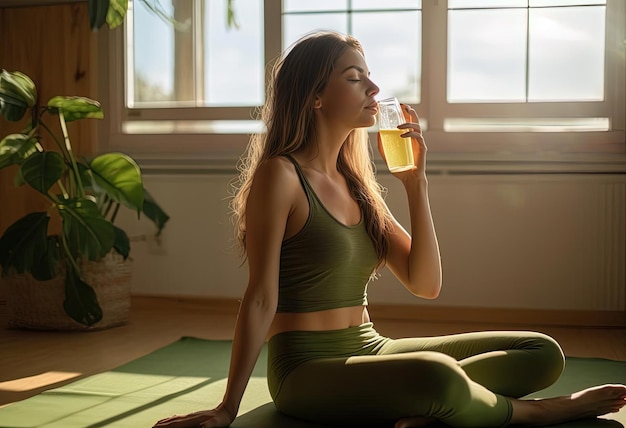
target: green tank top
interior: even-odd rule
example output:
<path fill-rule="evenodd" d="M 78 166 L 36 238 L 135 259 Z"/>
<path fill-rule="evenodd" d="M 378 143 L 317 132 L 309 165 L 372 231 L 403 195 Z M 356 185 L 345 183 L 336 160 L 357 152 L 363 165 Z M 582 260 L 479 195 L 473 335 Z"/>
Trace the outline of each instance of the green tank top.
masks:
<path fill-rule="evenodd" d="M 281 250 L 279 280 L 279 292 L 277 312 L 309 312 L 354 306 L 367 305 L 367 285 L 377 262 L 377 257 L 373 243 L 366 231 L 363 219 L 355 226 L 347 226 L 335 219 L 326 209 L 316 195 L 299 165 L 291 156 L 286 156 L 294 165 L 308 200 L 309 208 L 308 218 L 303 228 L 295 235 L 283 241 Z"/>

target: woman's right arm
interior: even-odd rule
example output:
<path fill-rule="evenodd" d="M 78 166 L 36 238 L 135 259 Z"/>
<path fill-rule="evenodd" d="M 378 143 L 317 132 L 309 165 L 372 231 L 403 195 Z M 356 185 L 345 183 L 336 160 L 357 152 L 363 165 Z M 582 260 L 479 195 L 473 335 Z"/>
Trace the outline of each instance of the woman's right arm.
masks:
<path fill-rule="evenodd" d="M 265 162 L 257 169 L 249 194 L 246 207 L 246 251 L 249 268 L 249 281 L 241 303 L 235 329 L 227 387 L 222 403 L 215 409 L 202 411 L 183 416 L 175 416 L 158 422 L 157 427 L 179 428 L 196 426 L 211 427 L 226 427 L 235 419 L 243 395 L 267 335 L 276 311 L 278 299 L 278 284 L 281 247 L 289 214 L 292 210 L 295 173 L 283 159 L 276 158 Z"/>
<path fill-rule="evenodd" d="M 283 159 L 275 158 L 259 166 L 252 184 L 247 202 L 246 217 L 246 250 L 249 268 L 249 282 L 240 309 L 235 330 L 228 382 L 223 404 L 232 415 L 236 414 L 244 391 L 265 340 L 276 311 L 278 300 L 278 284 L 281 247 L 288 218 L 292 208 L 293 198 L 289 197 L 293 181 L 293 173 Z"/>

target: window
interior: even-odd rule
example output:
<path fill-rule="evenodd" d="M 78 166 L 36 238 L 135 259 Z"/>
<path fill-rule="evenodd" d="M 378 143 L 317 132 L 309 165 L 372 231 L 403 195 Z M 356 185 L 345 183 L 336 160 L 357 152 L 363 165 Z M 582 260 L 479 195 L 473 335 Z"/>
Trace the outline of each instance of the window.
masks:
<path fill-rule="evenodd" d="M 421 59 L 421 1 L 409 0 L 380 1 L 374 0 L 352 0 L 316 2 L 297 0 L 285 0 L 282 14 L 283 32 L 283 50 L 287 48 L 305 33 L 317 29 L 327 29 L 352 34 L 360 41 L 366 50 L 366 56 L 373 80 L 381 89 L 380 98 L 395 96 L 407 103 L 416 104 L 420 103 Z"/>
<path fill-rule="evenodd" d="M 237 23 L 229 25 L 225 18 L 227 1 L 211 1 L 176 0 L 163 3 L 163 16 L 157 15 L 142 1 L 131 2 L 129 14 L 130 25 L 127 36 L 127 96 L 126 105 L 131 108 L 235 106 L 253 106 L 263 104 L 264 69 L 263 46 L 263 14 L 262 3 L 258 1 L 247 1 L 244 8 L 238 10 Z"/>
<path fill-rule="evenodd" d="M 553 1 L 496 1 L 492 2 L 459 0 L 450 0 L 448 15 L 448 72 L 447 96 L 448 102 L 499 102 L 602 101 L 604 97 L 604 58 L 606 1 L 575 2 Z"/>
<path fill-rule="evenodd" d="M 353 34 L 362 42 L 373 80 L 381 87 L 381 97 L 394 96 L 414 106 L 427 130 L 430 153 L 503 152 L 624 152 L 625 3 L 620 0 L 392 0 L 264 0 L 181 0 L 161 1 L 164 18 L 147 10 L 144 1 L 131 0 L 125 31 L 112 31 L 103 48 L 113 54 L 108 70 L 109 104 L 123 108 L 108 108 L 110 118 L 104 138 L 112 145 L 136 154 L 178 153 L 232 158 L 240 154 L 251 132 L 263 131 L 261 124 L 254 120 L 255 112 L 264 100 L 265 66 L 302 35 L 317 29 L 329 29 Z M 227 20 L 227 5 L 234 7 L 236 22 Z"/>

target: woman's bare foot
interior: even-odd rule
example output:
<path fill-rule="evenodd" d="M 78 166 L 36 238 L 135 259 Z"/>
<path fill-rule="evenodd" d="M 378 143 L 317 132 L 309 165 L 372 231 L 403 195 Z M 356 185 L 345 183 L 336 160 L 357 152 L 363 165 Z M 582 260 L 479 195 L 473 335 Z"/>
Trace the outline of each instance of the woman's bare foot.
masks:
<path fill-rule="evenodd" d="M 412 417 L 404 418 L 399 420 L 395 423 L 394 428 L 416 428 L 425 427 L 435 422 L 437 419 L 421 416 L 416 417 Z"/>
<path fill-rule="evenodd" d="M 513 410 L 511 424 L 515 424 L 531 426 L 538 426 L 561 423 L 567 421 L 589 417 L 594 417 L 616 412 L 626 405 L 626 386 L 609 384 L 590 388 L 580 391 L 569 396 L 555 398 L 534 400 L 512 400 Z"/>

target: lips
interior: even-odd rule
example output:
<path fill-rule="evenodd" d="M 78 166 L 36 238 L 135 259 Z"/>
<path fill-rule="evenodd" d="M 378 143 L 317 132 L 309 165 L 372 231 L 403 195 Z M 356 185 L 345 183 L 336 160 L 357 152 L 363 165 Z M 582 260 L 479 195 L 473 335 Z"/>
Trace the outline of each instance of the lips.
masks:
<path fill-rule="evenodd" d="M 371 110 L 375 113 L 377 113 L 378 109 L 378 103 L 376 102 L 374 102 L 372 103 L 365 108 Z"/>

